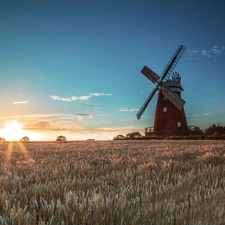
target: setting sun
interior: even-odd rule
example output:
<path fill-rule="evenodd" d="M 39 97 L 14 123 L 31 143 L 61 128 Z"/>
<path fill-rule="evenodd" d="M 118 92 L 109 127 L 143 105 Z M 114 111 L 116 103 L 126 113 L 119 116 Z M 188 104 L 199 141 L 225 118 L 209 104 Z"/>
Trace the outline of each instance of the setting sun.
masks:
<path fill-rule="evenodd" d="M 5 127 L 2 131 L 2 135 L 3 134 L 5 139 L 8 141 L 18 141 L 25 135 L 25 131 L 22 128 L 22 124 L 19 123 L 15 121 L 7 123 Z"/>
<path fill-rule="evenodd" d="M 5 138 L 6 141 L 17 141 L 21 140 L 24 136 L 28 136 L 29 140 L 31 140 L 36 141 L 41 139 L 42 137 L 43 136 L 39 133 L 38 133 L 23 129 L 23 124 L 16 121 L 13 121 L 6 123 L 3 129 L 0 130 L 0 137 Z"/>

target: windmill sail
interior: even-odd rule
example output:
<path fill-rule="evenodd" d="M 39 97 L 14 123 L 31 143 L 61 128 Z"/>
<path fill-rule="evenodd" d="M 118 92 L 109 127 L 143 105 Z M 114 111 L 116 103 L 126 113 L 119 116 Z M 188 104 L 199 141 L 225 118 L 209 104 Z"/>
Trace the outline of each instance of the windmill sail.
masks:
<path fill-rule="evenodd" d="M 172 57 L 162 73 L 161 77 L 161 81 L 165 80 L 163 79 L 168 79 L 176 66 L 184 52 L 186 48 L 182 45 L 180 45 Z"/>
<path fill-rule="evenodd" d="M 141 71 L 142 74 L 146 76 L 149 80 L 153 82 L 154 84 L 159 80 L 160 76 L 159 76 L 153 71 L 146 66 L 145 65 Z"/>
<path fill-rule="evenodd" d="M 156 86 L 150 94 L 140 109 L 136 116 L 139 120 L 141 117 L 155 93 L 160 87 L 162 87 L 164 80 L 169 78 L 174 69 L 184 52 L 186 48 L 182 45 L 180 45 L 177 49 L 167 65 L 163 71 L 162 75 L 160 77 L 154 72 L 146 66 L 144 66 L 141 72 L 144 75 L 155 84 L 157 82 Z M 181 97 L 171 90 L 164 88 L 164 90 L 162 90 L 167 98 L 180 110 L 181 110 L 185 102 Z"/>
<path fill-rule="evenodd" d="M 139 119 L 140 119 L 142 115 L 147 107 L 149 103 L 153 97 L 155 93 L 158 89 L 158 87 L 157 87 L 154 89 L 153 90 L 148 97 L 145 102 L 140 109 L 136 116 L 138 120 Z"/>
<path fill-rule="evenodd" d="M 163 86 L 161 87 L 162 91 L 162 94 L 167 98 L 180 110 L 182 109 L 185 103 L 185 101 L 177 94 L 169 88 L 165 86 Z"/>

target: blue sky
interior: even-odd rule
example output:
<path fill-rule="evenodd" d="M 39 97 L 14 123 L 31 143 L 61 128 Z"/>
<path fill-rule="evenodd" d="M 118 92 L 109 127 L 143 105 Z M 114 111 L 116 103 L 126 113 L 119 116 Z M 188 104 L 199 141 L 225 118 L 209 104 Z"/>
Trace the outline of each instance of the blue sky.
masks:
<path fill-rule="evenodd" d="M 188 124 L 205 128 L 216 122 L 225 126 L 225 105 L 223 99 L 225 95 L 224 83 L 225 79 L 225 12 L 225 1 L 180 1 L 176 0 L 168 1 L 102 1 L 76 1 L 70 0 L 40 1 L 22 1 L 5 1 L 1 3 L 0 14 L 0 75 L 1 79 L 0 88 L 0 130 L 4 128 L 9 121 L 17 121 L 33 140 L 55 140 L 58 135 L 65 135 L 68 140 L 86 139 L 90 138 L 101 139 L 111 139 L 118 134 L 125 134 L 132 131 L 144 132 L 144 128 L 153 124 L 157 95 L 153 98 L 140 121 L 136 119 L 136 114 L 155 85 L 140 73 L 142 67 L 146 65 L 160 75 L 178 46 L 182 44 L 187 48 L 175 70 L 181 74 L 184 91 L 181 97 L 186 101 L 185 110 Z M 0 136 L 4 136 L 4 132 L 0 132 Z"/>

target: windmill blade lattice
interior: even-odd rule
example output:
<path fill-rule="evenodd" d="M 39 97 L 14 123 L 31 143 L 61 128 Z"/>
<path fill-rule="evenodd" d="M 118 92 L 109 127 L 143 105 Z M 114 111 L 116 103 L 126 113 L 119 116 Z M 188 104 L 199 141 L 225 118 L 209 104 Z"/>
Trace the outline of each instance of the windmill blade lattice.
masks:
<path fill-rule="evenodd" d="M 154 83 L 158 82 L 157 83 L 156 87 L 154 88 L 142 106 L 136 116 L 138 120 L 139 119 L 140 119 L 151 100 L 156 92 L 162 85 L 164 80 L 169 78 L 174 69 L 184 52 L 186 48 L 182 45 L 180 45 L 175 52 L 167 65 L 163 71 L 161 77 L 160 81 L 157 80 L 159 80 L 159 76 L 154 72 L 148 68 L 149 67 L 144 66 L 141 72 L 150 80 Z M 176 103 L 173 104 L 177 104 L 179 107 L 180 109 L 180 103 Z M 175 102 L 174 99 L 173 97 L 173 101 Z"/>
<path fill-rule="evenodd" d="M 161 82 L 165 79 L 167 80 L 170 76 L 176 66 L 183 54 L 186 48 L 182 45 L 180 45 L 177 49 L 167 65 L 162 73 L 161 78 Z"/>
<path fill-rule="evenodd" d="M 156 88 L 152 90 L 152 91 L 148 97 L 145 102 L 140 109 L 136 116 L 138 120 L 139 119 L 140 119 L 142 115 L 147 107 L 149 103 L 153 97 L 155 93 L 158 89 L 158 87 L 156 87 Z"/>

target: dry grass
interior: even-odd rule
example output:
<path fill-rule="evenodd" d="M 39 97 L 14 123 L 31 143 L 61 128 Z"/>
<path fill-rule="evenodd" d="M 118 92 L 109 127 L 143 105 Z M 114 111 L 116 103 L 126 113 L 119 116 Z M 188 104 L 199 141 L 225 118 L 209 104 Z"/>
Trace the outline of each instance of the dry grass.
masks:
<path fill-rule="evenodd" d="M 79 225 L 83 224 L 92 225 L 150 225 L 167 224 L 208 225 L 225 224 L 225 211 L 224 207 L 225 191 L 225 141 L 111 141 L 109 142 L 81 142 L 59 143 L 27 143 L 23 145 L 16 143 L 11 144 L 2 142 L 0 148 L 0 225 L 8 225 L 12 224 L 19 225 L 33 224 L 41 225 L 72 224 Z"/>

